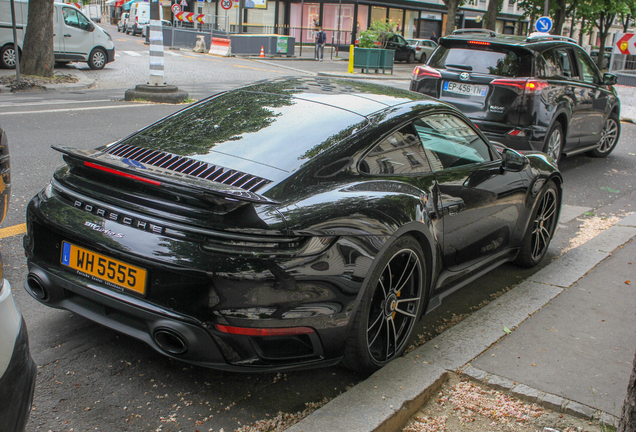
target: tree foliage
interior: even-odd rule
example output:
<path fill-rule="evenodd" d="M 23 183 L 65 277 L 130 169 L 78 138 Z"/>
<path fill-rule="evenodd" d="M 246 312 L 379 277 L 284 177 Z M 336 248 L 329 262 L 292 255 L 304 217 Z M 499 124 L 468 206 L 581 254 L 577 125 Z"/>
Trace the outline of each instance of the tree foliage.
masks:
<path fill-rule="evenodd" d="M 53 21 L 54 3 L 50 0 L 30 0 L 28 8 L 28 24 L 25 33 L 22 55 L 20 63 L 20 69 L 23 74 L 50 77 L 54 75 Z"/>
<path fill-rule="evenodd" d="M 361 32 L 359 38 L 359 47 L 364 48 L 385 48 L 388 37 L 394 33 L 395 26 L 393 24 L 380 20 L 375 20 L 368 29 Z"/>

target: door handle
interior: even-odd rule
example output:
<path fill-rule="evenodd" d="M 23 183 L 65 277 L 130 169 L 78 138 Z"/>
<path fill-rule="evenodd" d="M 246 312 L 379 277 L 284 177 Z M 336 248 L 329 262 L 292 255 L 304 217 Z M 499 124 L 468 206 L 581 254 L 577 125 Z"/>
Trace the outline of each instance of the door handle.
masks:
<path fill-rule="evenodd" d="M 458 214 L 461 210 L 461 209 L 460 205 L 456 204 L 452 204 L 447 207 L 449 216 L 453 216 Z"/>
<path fill-rule="evenodd" d="M 69 34 L 64 34 L 64 37 L 71 37 L 71 35 Z"/>

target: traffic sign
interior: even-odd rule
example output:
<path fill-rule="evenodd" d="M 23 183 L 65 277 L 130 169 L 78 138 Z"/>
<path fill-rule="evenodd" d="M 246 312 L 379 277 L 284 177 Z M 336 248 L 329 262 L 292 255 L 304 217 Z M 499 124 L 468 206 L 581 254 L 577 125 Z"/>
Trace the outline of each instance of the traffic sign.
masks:
<path fill-rule="evenodd" d="M 553 26 L 553 23 L 550 17 L 545 16 L 541 16 L 537 21 L 535 25 L 536 30 L 539 32 L 545 33 L 549 33 Z"/>
<path fill-rule="evenodd" d="M 232 0 L 222 0 L 221 3 L 222 8 L 226 10 L 227 10 L 231 9 L 232 5 Z"/>
<path fill-rule="evenodd" d="M 175 14 L 180 13 L 181 9 L 179 5 L 180 4 L 173 4 L 171 8 L 174 15 Z"/>
<path fill-rule="evenodd" d="M 633 33 L 619 33 L 615 36 L 617 41 L 614 46 L 614 54 L 625 54 L 629 55 L 636 54 L 636 40 Z"/>
<path fill-rule="evenodd" d="M 180 5 L 186 7 L 188 6 L 188 4 L 186 0 L 181 0 Z"/>

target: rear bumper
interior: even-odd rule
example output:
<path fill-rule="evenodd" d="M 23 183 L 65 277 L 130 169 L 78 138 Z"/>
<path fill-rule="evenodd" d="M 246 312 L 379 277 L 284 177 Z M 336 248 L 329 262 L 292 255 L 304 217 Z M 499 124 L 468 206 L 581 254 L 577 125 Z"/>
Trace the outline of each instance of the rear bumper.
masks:
<path fill-rule="evenodd" d="M 488 122 L 482 122 L 478 120 L 472 120 L 479 128 L 491 141 L 495 141 L 503 144 L 513 149 L 520 151 L 543 151 L 545 144 L 545 139 L 547 132 L 546 128 L 535 126 L 525 127 Z M 522 131 L 522 134 L 514 136 L 507 133 L 514 129 Z"/>

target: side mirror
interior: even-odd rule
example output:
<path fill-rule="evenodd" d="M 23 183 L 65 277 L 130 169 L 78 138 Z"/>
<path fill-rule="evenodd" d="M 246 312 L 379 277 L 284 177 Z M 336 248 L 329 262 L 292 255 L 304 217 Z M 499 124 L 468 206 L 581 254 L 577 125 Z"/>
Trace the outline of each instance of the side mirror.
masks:
<path fill-rule="evenodd" d="M 604 73 L 603 76 L 603 84 L 608 85 L 613 85 L 617 84 L 617 77 L 615 74 L 609 73 Z"/>
<path fill-rule="evenodd" d="M 502 155 L 502 169 L 505 171 L 515 172 L 519 172 L 523 170 L 528 162 L 528 159 L 523 155 L 509 148 L 504 148 Z"/>
<path fill-rule="evenodd" d="M 85 29 L 85 30 L 89 32 L 93 32 L 95 28 L 95 25 L 91 23 L 88 23 Z"/>

